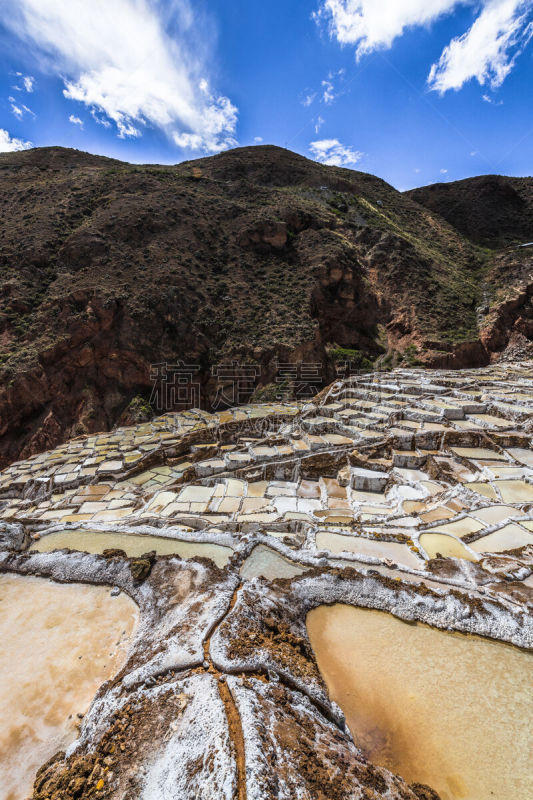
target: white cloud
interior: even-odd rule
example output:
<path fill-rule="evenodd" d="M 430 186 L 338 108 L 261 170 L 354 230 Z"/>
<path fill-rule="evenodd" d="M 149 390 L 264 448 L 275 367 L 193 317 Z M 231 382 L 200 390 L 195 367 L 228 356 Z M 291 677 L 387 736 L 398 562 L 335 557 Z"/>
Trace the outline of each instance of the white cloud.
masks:
<path fill-rule="evenodd" d="M 330 106 L 342 93 L 338 89 L 337 85 L 345 80 L 346 69 L 342 68 L 335 71 L 329 71 L 326 78 L 321 81 L 319 90 L 315 90 L 305 89 L 303 97 L 300 101 L 305 107 L 310 107 L 318 96 L 320 102 Z"/>
<path fill-rule="evenodd" d="M 259 136 L 255 136 L 253 142 L 254 140 L 254 144 L 260 144 L 263 142 L 263 138 Z"/>
<path fill-rule="evenodd" d="M 13 97 L 9 97 L 9 101 L 11 106 L 11 111 L 18 119 L 22 119 L 24 113 L 22 108 L 16 104 L 16 103 Z"/>
<path fill-rule="evenodd" d="M 307 93 L 301 102 L 305 107 L 309 107 L 314 101 L 316 97 L 316 93 Z"/>
<path fill-rule="evenodd" d="M 451 41 L 444 50 L 438 62 L 432 66 L 428 79 L 430 88 L 442 93 L 451 89 L 458 90 L 468 81 L 475 78 L 481 86 L 487 84 L 494 89 L 501 85 L 512 69 L 517 58 L 533 34 L 533 24 L 531 20 L 531 0 L 488 0 L 481 13 L 467 32 Z"/>
<path fill-rule="evenodd" d="M 427 25 L 459 4 L 459 0 L 385 0 L 322 0 L 319 10 L 313 15 L 317 21 L 326 20 L 330 34 L 341 44 L 352 44 L 356 46 L 356 53 L 358 58 L 365 54 L 381 48 L 389 48 L 397 37 L 401 36 L 407 28 L 420 25 Z"/>
<path fill-rule="evenodd" d="M 26 150 L 33 146 L 31 142 L 22 140 L 17 138 L 11 137 L 7 130 L 0 128 L 0 152 L 10 152 Z"/>
<path fill-rule="evenodd" d="M 487 103 L 490 104 L 498 106 L 503 105 L 503 100 L 496 101 L 495 99 L 490 96 L 486 94 L 482 94 L 482 100 Z"/>
<path fill-rule="evenodd" d="M 324 103 L 328 104 L 332 104 L 336 97 L 334 89 L 334 85 L 328 80 L 323 80 L 321 86 L 322 84 L 322 99 Z"/>
<path fill-rule="evenodd" d="M 314 128 L 317 135 L 319 131 L 322 126 L 325 122 L 325 120 L 320 116 L 318 116 L 316 120 Z"/>
<path fill-rule="evenodd" d="M 91 109 L 91 115 L 97 124 L 99 124 L 106 128 L 110 128 L 111 124 L 107 118 L 99 116 L 95 109 Z"/>
<path fill-rule="evenodd" d="M 84 126 L 84 125 L 83 121 L 77 116 L 76 116 L 72 114 L 69 117 L 69 122 L 75 125 L 78 125 L 82 130 Z"/>
<path fill-rule="evenodd" d="M 330 71 L 328 74 L 327 79 L 321 82 L 322 90 L 322 101 L 326 104 L 332 104 L 339 95 L 340 94 L 335 85 L 335 83 L 344 81 L 345 77 L 345 69 L 343 67 L 337 71 Z"/>
<path fill-rule="evenodd" d="M 35 113 L 26 105 L 22 103 L 19 104 L 17 100 L 13 96 L 9 96 L 9 100 L 11 107 L 11 111 L 20 121 L 24 116 L 25 114 L 29 114 L 30 116 L 35 117 Z"/>
<path fill-rule="evenodd" d="M 35 80 L 33 76 L 28 75 L 24 75 L 20 72 L 16 72 L 15 74 L 17 77 L 22 79 L 22 85 L 16 85 L 11 87 L 18 91 L 25 91 L 29 93 L 33 92 Z"/>
<path fill-rule="evenodd" d="M 345 167 L 356 164 L 363 156 L 363 153 L 355 150 L 351 147 L 347 146 L 341 144 L 338 139 L 325 139 L 309 143 L 309 150 L 315 160 L 327 165 Z"/>
<path fill-rule="evenodd" d="M 441 170 L 440 168 L 440 173 L 444 175 L 448 173 L 448 169 L 442 168 Z"/>
<path fill-rule="evenodd" d="M 531 0 L 401 0 L 321 0 L 319 10 L 313 15 L 316 20 L 327 24 L 330 35 L 342 45 L 355 45 L 357 59 L 370 52 L 391 47 L 394 41 L 410 28 L 430 25 L 439 18 L 454 11 L 459 5 L 469 5 L 481 10 L 471 27 L 463 34 L 451 40 L 429 72 L 428 83 L 430 89 L 443 93 L 451 89 L 459 89 L 468 81 L 475 78 L 482 85 L 488 84 L 493 88 L 500 86 L 512 69 L 517 58 L 533 34 L 533 5 Z"/>
<path fill-rule="evenodd" d="M 65 78 L 64 97 L 85 104 L 101 124 L 110 121 L 115 124 L 120 137 L 140 136 L 146 124 L 163 129 L 178 146 L 211 152 L 235 145 L 237 110 L 230 100 L 208 87 L 208 26 L 201 24 L 189 0 L 175 0 L 166 7 L 157 0 L 71 0 L 10 0 L 0 0 L 0 8 L 7 8 L 4 20 L 20 37 L 37 47 L 42 67 Z"/>

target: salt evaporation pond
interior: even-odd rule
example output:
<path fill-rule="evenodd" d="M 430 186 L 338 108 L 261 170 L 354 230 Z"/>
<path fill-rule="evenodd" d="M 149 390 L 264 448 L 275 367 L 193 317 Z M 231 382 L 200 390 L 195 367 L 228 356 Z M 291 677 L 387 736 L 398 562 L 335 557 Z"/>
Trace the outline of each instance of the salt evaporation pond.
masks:
<path fill-rule="evenodd" d="M 327 550 L 333 554 L 348 552 L 365 556 L 370 556 L 382 559 L 388 559 L 416 569 L 424 565 L 409 549 L 406 545 L 394 542 L 372 540 L 361 537 L 345 535 L 328 532 L 319 532 L 316 536 L 316 546 L 318 550 Z"/>
<path fill-rule="evenodd" d="M 498 530 L 471 543 L 470 546 L 475 552 L 502 552 L 519 548 L 533 543 L 533 535 L 515 524 L 511 523 Z"/>
<path fill-rule="evenodd" d="M 101 553 L 106 549 L 121 549 L 130 557 L 137 557 L 150 551 L 156 551 L 157 555 L 177 555 L 186 559 L 198 557 L 210 558 L 218 567 L 223 568 L 228 562 L 233 552 L 231 548 L 211 543 L 199 542 L 193 542 L 157 536 L 81 530 L 67 530 L 48 534 L 36 542 L 31 549 L 41 552 L 49 552 L 56 549 L 68 548 L 91 553 Z"/>
<path fill-rule="evenodd" d="M 307 617 L 307 629 L 321 671 L 331 696 L 343 710 L 354 739 L 370 760 L 399 774 L 409 782 L 425 783 L 437 791 L 442 800 L 515 800 L 529 796 L 533 780 L 530 721 L 533 714 L 532 655 L 514 647 L 472 636 L 443 632 L 422 624 L 408 624 L 384 612 L 339 605 L 315 608 Z"/>
<path fill-rule="evenodd" d="M 77 714 L 84 714 L 99 686 L 118 672 L 125 663 L 130 640 L 138 621 L 138 607 L 124 594 L 112 598 L 109 588 L 77 584 L 61 585 L 39 578 L 15 576 L 0 576 L 0 673 L 3 677 L 0 688 L 0 796 L 5 800 L 20 800 L 29 796 L 37 769 L 58 751 L 69 745 L 76 737 Z"/>
<path fill-rule="evenodd" d="M 469 552 L 462 542 L 452 536 L 441 533 L 429 533 L 422 533 L 419 539 L 420 544 L 430 559 L 438 557 L 438 554 L 446 558 L 456 558 L 473 561 L 478 560 L 475 556 Z"/>
<path fill-rule="evenodd" d="M 306 568 L 291 561 L 285 558 L 275 551 L 263 545 L 257 545 L 242 565 L 240 572 L 241 576 L 247 580 L 251 580 L 257 577 L 263 577 L 269 580 L 294 577 L 305 572 Z"/>
<path fill-rule="evenodd" d="M 498 505 L 494 505 L 472 511 L 470 515 L 484 522 L 489 525 L 493 525 L 513 517 L 519 517 L 524 515 L 523 511 L 512 506 Z"/>

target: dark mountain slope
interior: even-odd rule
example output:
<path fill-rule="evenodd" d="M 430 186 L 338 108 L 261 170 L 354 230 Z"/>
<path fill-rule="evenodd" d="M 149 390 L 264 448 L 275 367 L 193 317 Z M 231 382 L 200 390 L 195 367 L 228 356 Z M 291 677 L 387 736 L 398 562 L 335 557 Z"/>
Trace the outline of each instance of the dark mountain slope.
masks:
<path fill-rule="evenodd" d="M 533 241 L 533 178 L 514 178 L 495 175 L 485 175 L 455 182 L 435 184 L 405 192 L 407 196 L 446 219 L 453 227 L 478 244 L 490 247 L 497 247 Z"/>
<path fill-rule="evenodd" d="M 151 391 L 150 365 L 163 362 L 199 365 L 203 406 L 209 408 L 217 392 L 217 379 L 210 374 L 214 365 L 236 361 L 261 368 L 260 386 L 273 382 L 277 360 L 321 362 L 324 382 L 334 377 L 335 359 L 347 356 L 390 364 L 403 359 L 433 365 L 459 366 L 489 362 L 492 350 L 502 351 L 517 320 L 527 329 L 529 288 L 522 285 L 524 268 L 515 269 L 511 297 L 524 295 L 500 328 L 493 302 L 509 298 L 501 272 L 487 282 L 494 261 L 441 218 L 370 174 L 323 166 L 275 146 L 240 149 L 176 166 L 137 166 L 61 148 L 47 148 L 0 155 L 0 462 L 43 449 L 78 433 L 106 429 L 130 414 L 130 401 L 139 395 L 146 401 Z M 487 324 L 499 334 L 481 340 Z"/>

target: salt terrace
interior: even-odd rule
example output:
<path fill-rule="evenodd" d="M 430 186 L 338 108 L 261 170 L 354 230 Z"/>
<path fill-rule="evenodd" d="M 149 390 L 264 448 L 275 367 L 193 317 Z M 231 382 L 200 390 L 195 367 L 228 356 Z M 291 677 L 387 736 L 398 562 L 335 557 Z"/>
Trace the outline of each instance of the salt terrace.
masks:
<path fill-rule="evenodd" d="M 126 797 L 124 786 L 146 798 L 168 798 L 178 759 L 184 769 L 179 797 L 262 797 L 435 797 L 368 763 L 353 744 L 338 707 L 329 699 L 306 634 L 306 613 L 321 604 L 339 602 L 391 611 L 401 619 L 426 622 L 438 628 L 482 635 L 528 649 L 532 647 L 533 541 L 533 363 L 501 364 L 481 369 L 456 371 L 401 370 L 360 375 L 335 383 L 303 407 L 286 403 L 243 406 L 213 414 L 198 410 L 163 415 L 152 422 L 78 438 L 54 450 L 11 465 L 0 476 L 0 513 L 10 550 L 0 554 L 0 570 L 61 580 L 114 584 L 140 604 L 141 620 L 137 644 L 113 688 L 98 695 L 82 727 L 80 740 L 36 782 L 34 798 L 54 797 L 76 778 L 87 795 Z M 108 735 L 128 704 L 138 716 L 136 738 L 151 742 L 145 768 L 133 776 L 130 765 L 141 756 L 127 747 L 110 756 Z M 282 741 L 274 723 L 277 712 L 300 733 L 311 718 L 316 730 L 317 763 L 311 769 L 297 745 Z M 188 706 L 174 709 L 175 720 L 187 717 L 190 741 L 166 710 L 156 725 L 144 712 L 170 690 Z M 192 579 L 179 614 L 169 600 L 162 613 L 167 583 L 185 570 Z M 272 752 L 294 764 L 283 768 L 272 786 L 273 762 L 266 763 L 259 733 L 263 724 Z M 205 738 L 202 767 L 197 767 L 193 730 L 201 741 L 210 725 L 218 734 Z M 216 781 L 203 763 L 212 750 Z M 91 761 L 85 773 L 79 766 L 79 758 Z M 381 794 L 360 794 L 361 785 Z M 342 775 L 333 790 L 331 774 Z M 106 756 L 115 767 L 105 770 Z"/>
<path fill-rule="evenodd" d="M 527 365 L 470 371 L 429 373 L 406 371 L 357 377 L 335 385 L 302 409 L 287 404 L 246 406 L 216 414 L 197 411 L 163 415 L 153 422 L 77 439 L 56 449 L 10 466 L 0 477 L 0 495 L 4 500 L 2 519 L 25 523 L 37 538 L 60 528 L 142 531 L 142 526 L 153 526 L 170 535 L 200 531 L 214 538 L 220 532 L 230 534 L 235 544 L 249 527 L 297 549 L 314 553 L 317 549 L 371 561 L 384 558 L 422 569 L 427 556 L 434 553 L 433 541 L 473 560 L 483 552 L 506 550 L 533 542 L 533 464 L 529 429 L 533 411 L 533 370 Z"/>

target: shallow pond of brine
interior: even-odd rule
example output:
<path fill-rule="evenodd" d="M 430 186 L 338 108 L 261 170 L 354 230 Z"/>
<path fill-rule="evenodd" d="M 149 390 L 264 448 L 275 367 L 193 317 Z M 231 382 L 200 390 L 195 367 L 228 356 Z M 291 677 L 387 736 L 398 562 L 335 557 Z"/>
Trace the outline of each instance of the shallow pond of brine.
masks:
<path fill-rule="evenodd" d="M 0 575 L 0 675 L 0 799 L 5 800 L 21 800 L 29 796 L 37 769 L 57 752 L 70 744 L 76 737 L 77 714 L 84 714 L 99 686 L 119 671 L 125 663 L 131 637 L 138 620 L 138 608 L 127 595 L 110 596 L 110 588 L 76 584 L 61 585 L 39 578 Z"/>
<path fill-rule="evenodd" d="M 315 608 L 307 617 L 307 628 L 318 664 L 331 696 L 343 710 L 355 742 L 371 761 L 401 775 L 406 781 L 427 784 L 438 792 L 442 800 L 518 800 L 529 796 L 533 782 L 530 721 L 533 715 L 533 696 L 532 655 L 514 647 L 472 636 L 443 632 L 422 624 L 408 624 L 384 612 L 339 605 Z"/>
<path fill-rule="evenodd" d="M 372 556 L 384 560 L 388 559 L 416 569 L 424 565 L 420 561 L 409 549 L 406 545 L 395 542 L 371 540 L 363 537 L 338 534 L 330 532 L 319 532 L 316 537 L 316 545 L 318 550 L 327 550 L 333 554 L 348 552 L 364 556 Z"/>
<path fill-rule="evenodd" d="M 159 555 L 178 555 L 182 558 L 187 559 L 199 557 L 210 558 L 218 567 L 223 568 L 228 562 L 233 552 L 231 548 L 212 543 L 188 541 L 158 536 L 86 530 L 79 529 L 56 532 L 44 536 L 32 545 L 31 549 L 43 552 L 49 552 L 56 549 L 68 548 L 91 553 L 101 553 L 106 549 L 120 549 L 126 552 L 128 557 L 136 557 L 153 550 Z"/>
<path fill-rule="evenodd" d="M 452 536 L 446 534 L 426 532 L 421 535 L 419 541 L 430 559 L 436 558 L 440 555 L 446 558 L 456 558 L 475 561 L 476 557 L 468 551 L 462 542 Z"/>
<path fill-rule="evenodd" d="M 257 577 L 263 577 L 269 580 L 274 580 L 280 578 L 291 578 L 304 573 L 306 568 L 285 558 L 277 552 L 263 545 L 257 545 L 252 551 L 241 567 L 240 573 L 243 578 L 247 580 L 251 580 Z"/>

